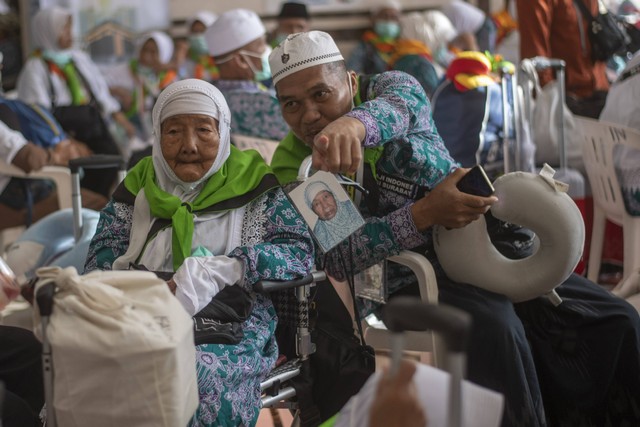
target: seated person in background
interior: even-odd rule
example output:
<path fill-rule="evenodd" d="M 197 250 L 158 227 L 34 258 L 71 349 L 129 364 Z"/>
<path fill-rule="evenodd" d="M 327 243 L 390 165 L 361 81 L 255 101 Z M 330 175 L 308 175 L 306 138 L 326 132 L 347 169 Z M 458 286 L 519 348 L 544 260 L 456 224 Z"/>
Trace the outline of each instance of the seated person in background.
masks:
<path fill-rule="evenodd" d="M 420 40 L 401 38 L 401 27 L 400 23 L 401 9 L 400 3 L 396 0 L 376 0 L 370 10 L 372 29 L 365 32 L 362 39 L 352 51 L 347 61 L 347 67 L 357 72 L 365 74 L 374 74 L 394 69 L 407 72 L 418 80 L 430 97 L 438 83 L 438 75 L 432 63 L 432 53 Z"/>
<path fill-rule="evenodd" d="M 271 80 L 268 57 L 271 50 L 266 43 L 265 29 L 258 15 L 247 9 L 233 9 L 222 14 L 218 19 L 206 32 L 206 36 L 210 54 L 214 57 L 218 65 L 220 78 L 213 82 L 224 95 L 232 114 L 232 133 L 275 140 L 283 138 L 288 133 L 288 127 L 280 115 L 278 102 L 272 89 L 268 88 L 261 82 Z"/>
<path fill-rule="evenodd" d="M 579 12 L 574 0 L 516 0 L 518 20 L 521 59 L 540 56 L 565 60 L 565 77 L 566 105 L 573 114 L 597 119 L 602 111 L 609 86 L 605 62 L 594 60 L 591 54 L 591 45 L 587 32 L 591 22 Z M 550 68 L 539 72 L 540 83 L 542 87 L 556 78 Z M 600 0 L 581 0 L 594 15 L 598 12 Z"/>
<path fill-rule="evenodd" d="M 190 78 L 196 78 L 211 81 L 218 78 L 218 70 L 208 51 L 207 44 L 204 34 L 209 27 L 216 21 L 217 15 L 211 12 L 202 10 L 196 13 L 192 18 L 188 20 L 186 25 L 188 34 L 187 43 L 184 47 L 177 43 L 175 55 L 175 64 L 181 79 Z"/>
<path fill-rule="evenodd" d="M 425 255 L 435 267 L 438 278 L 439 300 L 469 312 L 473 323 L 468 350 L 467 376 L 470 381 L 502 393 L 506 399 L 503 425 L 600 425 L 638 422 L 640 375 L 640 321 L 637 311 L 626 302 L 584 278 L 573 274 L 555 290 L 564 301 L 556 307 L 544 296 L 515 305 L 506 297 L 469 284 L 452 282 L 438 265 L 430 232 L 432 226 L 461 227 L 479 218 L 498 199 L 478 197 L 458 192 L 456 184 L 464 174 L 449 154 L 433 123 L 429 103 L 416 81 L 405 73 L 389 72 L 371 76 L 359 76 L 346 70 L 339 51 L 329 34 L 314 31 L 291 36 L 269 55 L 275 84 L 283 115 L 293 130 L 276 150 L 271 165 L 283 184 L 295 181 L 298 169 L 304 158 L 312 154 L 315 169 L 352 173 L 356 171 L 364 148 L 364 185 L 375 198 L 365 199 L 369 218 L 365 227 L 325 255 L 325 267 L 332 276 L 342 279 L 405 249 L 411 249 Z M 386 284 L 390 294 L 415 280 L 405 274 L 393 274 Z M 283 47 L 287 48 L 288 64 L 283 63 Z M 341 262 L 340 257 L 353 259 L 352 263 Z M 361 303 L 362 312 L 370 308 Z"/>
<path fill-rule="evenodd" d="M 424 12 L 412 12 L 401 18 L 401 35 L 403 38 L 414 39 L 420 41 L 431 51 L 434 65 L 440 77 L 459 51 L 478 51 L 477 44 L 473 35 L 463 34 L 458 33 L 449 19 L 440 10 L 429 10 Z"/>
<path fill-rule="evenodd" d="M 55 6 L 41 9 L 32 17 L 33 44 L 36 50 L 23 66 L 17 82 L 18 98 L 27 104 L 37 104 L 51 110 L 67 133 L 87 144 L 91 150 L 98 154 L 120 154 L 117 144 L 107 127 L 105 119 L 113 119 L 125 132 L 128 138 L 134 137 L 136 132 L 135 128 L 122 111 L 119 103 L 110 93 L 105 80 L 98 67 L 85 52 L 72 48 L 72 16 L 69 10 Z M 116 176 L 117 170 L 86 171 L 85 180 L 87 187 L 108 197 L 111 185 Z M 68 115 L 64 122 L 55 110 L 55 107 L 86 106 L 90 108 L 95 107 L 100 111 L 92 123 L 79 122 Z M 90 134 L 99 133 L 95 138 L 86 137 Z M 92 181 L 90 186 L 87 181 Z"/>
<path fill-rule="evenodd" d="M 48 111 L 38 106 L 31 107 L 16 100 L 0 100 L 0 159 L 7 164 L 12 164 L 27 173 L 38 170 L 47 165 L 67 166 L 69 159 L 90 155 L 91 151 L 84 144 L 68 138 Z M 43 179 L 27 179 L 0 175 L 0 208 L 2 220 L 0 229 L 30 224 L 59 209 L 56 191 L 53 182 Z M 107 201 L 104 196 L 82 188 L 82 202 L 84 207 L 97 210 L 103 208 Z"/>
<path fill-rule="evenodd" d="M 153 109 L 154 143 L 152 156 L 141 160 L 128 174 L 101 215 L 87 258 L 86 270 L 144 268 L 165 276 L 169 286 L 189 314 L 220 323 L 212 307 L 233 299 L 237 314 L 241 319 L 241 335 L 233 345 L 212 338 L 197 346 L 197 369 L 201 404 L 189 425 L 196 426 L 255 425 L 260 407 L 260 383 L 273 367 L 278 356 L 278 347 L 274 338 L 276 315 L 269 297 L 253 292 L 253 285 L 260 280 L 291 280 L 308 274 L 313 266 L 313 245 L 307 227 L 278 185 L 269 168 L 256 151 L 241 152 L 230 145 L 230 113 L 222 94 L 210 84 L 198 79 L 188 79 L 171 84 L 162 92 Z M 200 312 L 211 304 L 207 315 Z M 196 327 L 196 340 L 200 336 Z"/>
<path fill-rule="evenodd" d="M 488 51 L 494 53 L 496 45 L 497 27 L 491 16 L 486 14 L 479 8 L 465 1 L 459 0 L 452 0 L 442 7 L 442 11 L 449 19 L 452 23 L 458 34 L 466 34 L 472 36 L 477 44 L 477 49 L 464 49 L 467 50 L 478 50 L 482 52 Z"/>
<path fill-rule="evenodd" d="M 309 30 L 309 22 L 310 18 L 305 3 L 290 2 L 288 1 L 282 4 L 280 11 L 277 17 L 277 26 L 269 36 L 268 41 L 269 45 L 274 48 L 284 40 L 287 35 L 301 32 L 305 32 Z"/>
<path fill-rule="evenodd" d="M 158 30 L 142 35 L 136 40 L 136 57 L 129 62 L 121 64 L 109 72 L 105 77 L 111 93 L 119 102 L 129 120 L 136 128 L 138 137 L 145 141 L 152 137 L 151 112 L 156 99 L 161 91 L 171 83 L 178 80 L 178 76 L 175 70 L 168 68 L 174 49 L 173 40 L 165 33 Z"/>

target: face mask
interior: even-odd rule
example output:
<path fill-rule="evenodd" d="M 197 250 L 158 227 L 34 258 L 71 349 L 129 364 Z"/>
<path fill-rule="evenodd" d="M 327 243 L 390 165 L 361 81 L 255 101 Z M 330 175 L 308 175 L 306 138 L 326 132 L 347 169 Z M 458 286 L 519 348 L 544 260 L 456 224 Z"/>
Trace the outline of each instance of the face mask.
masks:
<path fill-rule="evenodd" d="M 262 54 L 257 54 L 253 52 L 244 51 L 240 51 L 239 54 L 257 58 L 261 58 L 262 70 L 256 70 L 253 65 L 253 64 L 249 59 L 247 62 L 254 74 L 254 80 L 259 82 L 267 80 L 271 78 L 271 72 L 269 63 L 268 59 L 270 54 L 272 50 L 268 45 L 265 50 Z"/>
<path fill-rule="evenodd" d="M 382 38 L 387 39 L 394 39 L 398 37 L 400 33 L 400 26 L 397 22 L 393 21 L 379 21 L 375 23 L 374 28 L 375 33 Z"/>
<path fill-rule="evenodd" d="M 197 55 L 203 55 L 208 53 L 208 48 L 206 40 L 204 34 L 199 34 L 197 35 L 193 35 L 189 37 L 189 42 L 190 50 Z"/>
<path fill-rule="evenodd" d="M 57 51 L 45 50 L 43 53 L 43 57 L 53 62 L 59 66 L 63 66 L 69 63 L 72 59 L 72 55 L 70 50 L 65 50 Z"/>

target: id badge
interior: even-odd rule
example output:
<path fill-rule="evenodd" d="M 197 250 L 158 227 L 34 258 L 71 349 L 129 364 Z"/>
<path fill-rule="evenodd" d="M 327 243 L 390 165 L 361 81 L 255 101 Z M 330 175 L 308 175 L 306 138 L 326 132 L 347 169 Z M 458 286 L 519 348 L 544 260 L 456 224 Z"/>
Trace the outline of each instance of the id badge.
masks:
<path fill-rule="evenodd" d="M 386 260 L 380 263 L 372 266 L 362 271 L 354 276 L 354 283 L 356 296 L 362 298 L 370 300 L 379 303 L 386 303 L 388 295 L 384 286 L 384 283 L 386 275 Z"/>

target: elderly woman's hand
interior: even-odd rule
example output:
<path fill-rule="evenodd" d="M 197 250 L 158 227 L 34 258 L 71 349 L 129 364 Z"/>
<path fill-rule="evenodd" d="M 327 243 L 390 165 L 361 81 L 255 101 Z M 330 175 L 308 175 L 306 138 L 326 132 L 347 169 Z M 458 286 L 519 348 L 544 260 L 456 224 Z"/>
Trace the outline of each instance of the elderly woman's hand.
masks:
<path fill-rule="evenodd" d="M 315 136 L 313 143 L 313 151 L 312 156 L 314 169 L 328 171 L 334 173 L 355 173 L 362 159 L 362 150 L 361 143 L 365 136 L 365 129 L 363 124 L 359 120 L 349 117 L 342 117 L 327 125 L 324 129 Z"/>
<path fill-rule="evenodd" d="M 176 294 L 177 285 L 173 278 L 167 281 L 167 284 L 172 294 Z"/>
<path fill-rule="evenodd" d="M 496 196 L 484 197 L 472 195 L 459 191 L 456 185 L 469 169 L 459 168 L 452 173 L 423 198 L 415 202 L 411 208 L 411 213 L 415 224 L 419 231 L 424 231 L 436 224 L 451 228 L 462 228 L 486 213 L 492 204 L 498 201 Z"/>

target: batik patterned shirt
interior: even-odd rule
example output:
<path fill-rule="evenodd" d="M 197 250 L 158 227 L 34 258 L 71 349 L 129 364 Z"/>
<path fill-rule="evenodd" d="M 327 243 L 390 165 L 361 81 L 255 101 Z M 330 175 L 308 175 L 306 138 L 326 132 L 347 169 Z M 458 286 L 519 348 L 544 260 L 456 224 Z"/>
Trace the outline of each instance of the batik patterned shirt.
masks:
<path fill-rule="evenodd" d="M 231 126 L 232 133 L 274 140 L 280 140 L 285 137 L 290 129 L 282 117 L 279 103 L 274 91 L 254 81 L 242 80 L 218 80 L 213 83 L 224 95 L 232 115 Z"/>

